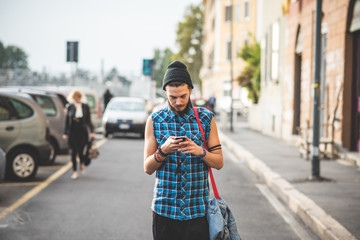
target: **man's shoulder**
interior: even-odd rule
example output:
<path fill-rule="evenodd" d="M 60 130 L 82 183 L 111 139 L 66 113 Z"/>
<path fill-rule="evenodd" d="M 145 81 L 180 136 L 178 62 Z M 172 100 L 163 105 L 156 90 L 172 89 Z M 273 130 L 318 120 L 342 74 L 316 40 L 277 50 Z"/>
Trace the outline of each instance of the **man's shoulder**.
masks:
<path fill-rule="evenodd" d="M 200 121 L 203 123 L 210 123 L 212 118 L 214 115 L 214 113 L 206 108 L 202 107 L 197 107 L 197 109 Z"/>
<path fill-rule="evenodd" d="M 210 116 L 210 117 L 214 115 L 214 113 L 206 108 L 202 107 L 197 107 L 197 109 L 199 116 L 202 115 Z"/>
<path fill-rule="evenodd" d="M 168 112 L 169 110 L 167 106 L 157 111 L 152 113 L 151 116 L 153 121 L 157 122 L 163 120 L 167 117 L 168 117 Z"/>

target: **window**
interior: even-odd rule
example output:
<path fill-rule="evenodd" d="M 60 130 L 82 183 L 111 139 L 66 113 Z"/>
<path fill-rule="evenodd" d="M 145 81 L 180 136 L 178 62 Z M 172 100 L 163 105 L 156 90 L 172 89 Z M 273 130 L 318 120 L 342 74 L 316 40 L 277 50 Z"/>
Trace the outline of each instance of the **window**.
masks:
<path fill-rule="evenodd" d="M 56 108 L 51 98 L 47 96 L 33 95 L 32 94 L 32 98 L 39 104 L 43 111 L 47 116 L 56 116 L 57 112 Z"/>
<path fill-rule="evenodd" d="M 0 121 L 5 121 L 10 120 L 10 111 L 7 104 L 7 99 L 0 97 Z"/>
<path fill-rule="evenodd" d="M 89 94 L 85 94 L 87 99 L 87 103 L 88 103 L 90 109 L 94 109 L 96 108 L 96 104 L 95 97 L 93 95 Z"/>
<path fill-rule="evenodd" d="M 269 33 L 267 32 L 261 42 L 261 47 L 264 52 L 264 76 L 265 82 L 266 84 L 269 80 L 269 46 L 268 40 L 269 36 L 268 37 Z"/>
<path fill-rule="evenodd" d="M 279 31 L 280 31 L 279 27 L 279 23 L 274 23 L 272 26 L 272 39 L 271 46 L 272 44 L 271 51 L 272 49 L 271 60 L 271 79 L 276 81 L 278 80 L 279 66 L 279 46 L 280 42 L 279 37 Z"/>
<path fill-rule="evenodd" d="M 18 119 L 22 119 L 31 117 L 33 114 L 33 110 L 27 105 L 19 101 L 14 99 L 10 99 L 10 101 L 17 113 L 18 117 Z"/>
<path fill-rule="evenodd" d="M 229 80 L 224 80 L 223 83 L 223 96 L 226 97 L 231 95 L 231 81 Z"/>
<path fill-rule="evenodd" d="M 232 57 L 232 44 L 231 40 L 228 40 L 227 45 L 227 60 L 231 61 Z"/>
<path fill-rule="evenodd" d="M 245 1 L 244 2 L 244 20 L 246 21 L 250 20 L 249 9 L 249 1 L 247 0 Z"/>
<path fill-rule="evenodd" d="M 225 20 L 226 22 L 230 22 L 232 19 L 232 6 L 230 5 L 228 6 L 226 6 L 225 11 Z"/>
<path fill-rule="evenodd" d="M 237 4 L 235 6 L 235 21 L 239 21 L 240 19 L 240 6 L 241 5 Z"/>

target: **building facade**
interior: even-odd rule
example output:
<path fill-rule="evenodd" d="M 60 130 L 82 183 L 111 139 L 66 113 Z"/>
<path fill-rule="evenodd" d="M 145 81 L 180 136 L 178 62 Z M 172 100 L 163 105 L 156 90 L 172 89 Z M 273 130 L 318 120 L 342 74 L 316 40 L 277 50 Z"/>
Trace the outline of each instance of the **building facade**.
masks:
<path fill-rule="evenodd" d="M 204 18 L 204 26 L 203 65 L 201 69 L 200 76 L 202 82 L 203 97 L 208 98 L 211 96 L 215 96 L 217 100 L 217 108 L 227 110 L 230 108 L 231 94 L 234 99 L 247 101 L 247 94 L 245 89 L 240 88 L 236 80 L 236 76 L 240 75 L 242 69 L 244 65 L 243 60 L 238 56 L 242 46 L 251 40 L 251 34 L 255 35 L 256 25 L 256 0 L 204 0 L 203 3 L 205 11 Z"/>
<path fill-rule="evenodd" d="M 201 78 L 203 82 L 203 94 L 207 97 L 214 95 L 219 99 L 225 99 L 230 96 L 229 90 L 233 89 L 233 99 L 241 98 L 241 92 L 235 79 L 241 72 L 245 63 L 237 56 L 243 44 L 250 40 L 249 33 L 254 34 L 261 47 L 261 90 L 259 103 L 251 106 L 249 113 L 249 123 L 251 127 L 264 133 L 287 140 L 295 139 L 301 135 L 302 128 L 312 130 L 313 120 L 314 90 L 314 55 L 316 0 L 259 0 L 255 1 L 245 0 L 204 0 L 205 12 L 203 57 L 204 63 L 201 72 Z M 320 98 L 320 136 L 334 141 L 337 150 L 360 152 L 360 0 L 322 0 L 320 76 L 319 94 Z M 229 85 L 233 78 L 233 86 Z M 230 12 L 234 18 L 229 17 Z M 231 72 L 231 61 L 233 67 Z"/>
<path fill-rule="evenodd" d="M 360 93 L 360 77 L 359 73 L 360 67 L 359 37 L 360 23 L 360 0 L 323 0 L 322 7 L 321 40 L 320 81 L 320 136 L 334 139 L 337 149 L 345 149 L 349 151 L 360 151 L 359 122 L 360 103 L 359 99 Z M 307 125 L 312 126 L 314 97 L 314 65 L 315 13 L 316 0 L 292 0 L 288 5 L 286 15 L 287 23 L 286 27 L 287 37 L 286 41 L 285 79 L 289 79 L 285 85 L 284 113 L 283 124 L 294 135 L 298 134 L 298 129 Z"/>
<path fill-rule="evenodd" d="M 248 121 L 251 128 L 258 130 L 266 134 L 279 138 L 290 138 L 285 134 L 290 131 L 283 125 L 285 97 L 286 92 L 285 85 L 286 80 L 284 76 L 285 54 L 286 50 L 285 46 L 286 19 L 283 15 L 282 8 L 282 0 L 257 0 L 257 15 L 256 40 L 260 43 L 261 49 L 261 89 L 259 102 L 250 107 L 248 117 Z"/>

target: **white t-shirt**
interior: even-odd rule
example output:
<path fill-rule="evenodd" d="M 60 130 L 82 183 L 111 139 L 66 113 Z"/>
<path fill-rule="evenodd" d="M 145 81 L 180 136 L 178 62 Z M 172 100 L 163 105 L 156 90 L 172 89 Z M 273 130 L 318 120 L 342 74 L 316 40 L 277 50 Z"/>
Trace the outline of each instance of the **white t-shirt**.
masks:
<path fill-rule="evenodd" d="M 79 103 L 75 103 L 76 110 L 75 114 L 75 118 L 82 118 L 83 116 L 82 108 L 82 104 L 81 103 L 77 104 Z"/>

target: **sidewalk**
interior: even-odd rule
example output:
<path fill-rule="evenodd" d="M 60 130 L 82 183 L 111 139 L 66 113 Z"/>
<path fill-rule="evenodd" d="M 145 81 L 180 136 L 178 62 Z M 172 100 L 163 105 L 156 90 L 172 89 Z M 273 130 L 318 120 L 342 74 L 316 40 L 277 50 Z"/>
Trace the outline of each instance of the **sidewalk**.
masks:
<path fill-rule="evenodd" d="M 249 128 L 246 121 L 242 120 L 234 125 L 234 133 L 224 129 L 219 129 L 219 133 L 222 144 L 232 151 L 235 155 L 246 162 L 250 169 L 262 178 L 266 183 L 290 208 L 295 213 L 322 239 L 360 239 L 360 172 L 358 166 L 350 166 L 342 164 L 336 161 L 322 160 L 320 163 L 320 175 L 332 181 L 310 182 L 307 180 L 311 173 L 311 161 L 307 161 L 299 157 L 298 148 L 284 141 L 271 137 L 265 135 Z"/>

